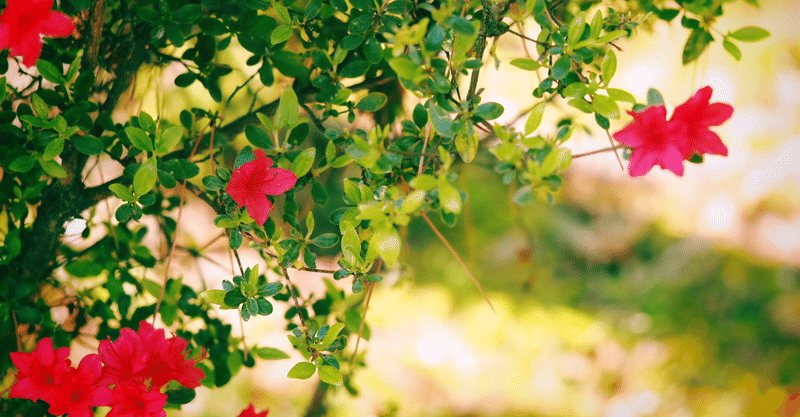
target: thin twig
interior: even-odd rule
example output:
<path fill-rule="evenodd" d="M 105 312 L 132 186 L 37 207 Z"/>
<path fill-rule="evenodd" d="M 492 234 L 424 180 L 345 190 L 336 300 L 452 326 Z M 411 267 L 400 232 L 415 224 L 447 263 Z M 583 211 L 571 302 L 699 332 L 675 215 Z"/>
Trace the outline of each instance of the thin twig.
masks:
<path fill-rule="evenodd" d="M 571 155 L 573 160 L 577 158 L 588 156 L 601 153 L 610 151 L 622 148 L 625 146 L 619 145 L 615 146 L 587 152 L 578 154 Z"/>
<path fill-rule="evenodd" d="M 293 289 L 293 285 L 290 279 L 287 269 L 281 264 L 279 265 L 286 280 L 288 285 L 287 286 L 296 307 L 298 316 L 300 320 L 303 330 L 304 335 L 305 333 L 306 338 L 309 338 L 308 333 L 308 328 L 305 322 L 299 302 L 298 298 Z"/>
<path fill-rule="evenodd" d="M 418 168 L 418 176 L 422 174 L 424 162 L 427 146 L 431 136 L 431 130 L 432 122 L 428 124 L 425 140 L 424 140 Z"/>
<path fill-rule="evenodd" d="M 607 134 L 611 147 L 614 151 L 616 157 L 622 170 L 624 171 L 625 169 L 616 147 L 615 147 L 613 139 L 609 131 L 606 129 L 605 131 Z"/>
<path fill-rule="evenodd" d="M 478 289 L 492 310 L 497 313 L 490 300 L 480 284 L 470 270 L 466 264 L 447 240 L 435 226 L 424 211 L 420 213 L 424 219 L 440 240 L 444 244 L 466 272 Z"/>
<path fill-rule="evenodd" d="M 370 300 L 374 289 L 374 282 L 368 283 L 368 287 L 369 287 L 365 304 L 365 308 L 359 328 L 356 344 L 355 346 L 351 363 L 351 375 L 354 371 L 355 365 L 359 344 L 362 337 L 364 327 L 365 323 L 366 314 L 368 309 Z"/>

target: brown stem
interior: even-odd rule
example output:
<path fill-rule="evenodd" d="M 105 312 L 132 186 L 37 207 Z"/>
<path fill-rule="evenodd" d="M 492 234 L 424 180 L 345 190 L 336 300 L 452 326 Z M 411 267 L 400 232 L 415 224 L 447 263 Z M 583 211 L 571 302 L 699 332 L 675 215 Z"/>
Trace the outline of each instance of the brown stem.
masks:
<path fill-rule="evenodd" d="M 618 146 L 614 146 L 597 150 L 587 152 L 578 154 L 571 155 L 573 160 L 577 158 L 588 156 L 601 153 L 610 151 L 622 148 L 625 146 L 619 145 Z"/>
<path fill-rule="evenodd" d="M 497 313 L 490 300 L 480 284 L 466 264 L 447 240 L 435 226 L 431 221 L 424 211 L 421 214 L 423 218 L 436 235 L 442 242 L 456 259 L 468 275 L 480 292 L 487 303 L 494 312 Z"/>

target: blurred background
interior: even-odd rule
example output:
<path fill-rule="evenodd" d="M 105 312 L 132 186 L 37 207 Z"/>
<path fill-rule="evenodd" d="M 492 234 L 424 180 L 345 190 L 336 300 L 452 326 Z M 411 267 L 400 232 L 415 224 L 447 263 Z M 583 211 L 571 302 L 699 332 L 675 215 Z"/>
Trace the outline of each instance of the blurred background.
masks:
<path fill-rule="evenodd" d="M 629 90 L 643 103 L 648 87 L 661 90 L 669 112 L 707 84 L 714 88 L 713 102 L 729 102 L 735 109 L 732 119 L 716 129 L 729 149 L 729 157 L 708 156 L 703 164 L 688 164 L 683 178 L 656 167 L 645 177 L 631 178 L 610 152 L 575 159 L 555 204 L 538 203 L 517 208 L 484 149 L 472 164 L 462 166 L 458 185 L 470 195 L 454 229 L 436 223 L 473 271 L 497 310 L 493 312 L 455 259 L 420 218 L 405 230 L 401 267 L 389 271 L 372 296 L 367 315 L 369 338 L 358 347 L 366 352 L 367 368 L 355 374 L 356 397 L 341 388 L 327 390 L 322 416 L 661 416 L 678 417 L 797 416 L 800 404 L 800 120 L 800 3 L 795 0 L 763 0 L 760 9 L 743 2 L 729 3 L 715 27 L 723 34 L 751 24 L 768 29 L 773 36 L 757 44 L 740 43 L 744 57 L 738 62 L 725 53 L 718 39 L 695 65 L 680 66 L 681 52 L 688 31 L 656 19 L 633 40 L 620 41 L 618 72 L 611 86 Z M 303 416 L 317 389 L 317 377 L 302 382 L 285 376 L 300 356 L 293 352 L 292 359 L 259 362 L 254 369 L 245 368 L 223 389 L 198 389 L 198 399 L 168 416 L 234 417 L 251 402 L 275 416 Z M 181 225 L 186 231 L 182 246 L 202 252 L 200 257 L 184 253 L 178 264 L 185 281 L 216 288 L 232 275 L 230 256 L 212 223 L 214 212 L 191 200 Z M 123 120 L 140 110 L 176 116 L 182 108 L 218 106 L 204 93 L 180 95 L 172 81 L 183 70 L 178 65 L 143 75 Z M 480 73 L 484 100 L 504 104 L 506 111 L 499 123 L 512 123 L 533 104 L 537 75 L 504 64 Z M 279 310 L 274 315 L 244 323 L 248 343 L 292 352 Z M 608 137 L 595 126 L 587 133 L 577 130 L 567 145 L 575 154 L 608 147 Z M 278 98 L 281 88 L 247 88 L 251 96 L 241 94 L 222 110 L 234 118 L 249 106 L 254 93 L 262 103 Z M 324 276 L 304 272 L 293 279 L 304 295 L 324 293 Z M 506 62 L 525 53 L 520 40 L 509 35 L 498 46 L 498 56 Z M 543 126 L 553 126 L 567 114 L 590 127 L 595 124 L 564 104 L 562 113 L 548 108 Z M 219 312 L 240 333 L 237 315 Z M 259 256 L 245 249 L 243 262 L 259 263 Z M 615 133 L 631 120 L 626 114 L 610 130 Z M 248 54 L 233 51 L 230 60 L 243 63 Z M 257 68 L 243 67 L 240 84 Z M 247 144 L 242 134 L 234 143 L 239 148 Z M 108 166 L 104 179 L 118 175 Z M 237 86 L 222 86 L 228 93 Z"/>

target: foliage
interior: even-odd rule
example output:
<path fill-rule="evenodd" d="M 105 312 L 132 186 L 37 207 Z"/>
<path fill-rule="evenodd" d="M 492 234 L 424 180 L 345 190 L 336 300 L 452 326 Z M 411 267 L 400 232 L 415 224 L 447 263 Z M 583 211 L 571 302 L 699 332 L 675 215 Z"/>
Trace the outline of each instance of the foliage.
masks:
<path fill-rule="evenodd" d="M 0 347 L 0 370 L 13 373 L 10 352 L 31 349 L 37 339 L 51 336 L 56 346 L 69 346 L 89 321 L 98 321 L 97 340 L 116 338 L 122 329 L 156 317 L 191 345 L 210 352 L 202 363 L 205 387 L 226 385 L 242 366 L 254 366 L 255 358 L 282 359 L 287 355 L 273 348 L 248 345 L 217 317 L 214 307 L 237 309 L 244 320 L 272 314 L 275 302 L 289 305 L 285 318 L 290 341 L 308 361 L 298 363 L 287 376 L 306 379 L 317 373 L 326 384 L 341 385 L 355 395 L 351 375 L 364 361 L 347 342 L 370 335 L 363 306 L 384 268 L 396 266 L 403 252 L 400 234 L 412 219 L 435 212 L 445 225 L 454 226 L 468 196 L 456 186 L 460 169 L 479 155 L 489 155 L 504 184 L 515 190 L 513 200 L 521 205 L 552 198 L 573 158 L 564 145 L 575 128 L 588 128 L 582 119 L 564 118 L 553 135 L 541 134 L 542 115 L 565 101 L 606 131 L 623 107 L 634 109 L 636 98 L 623 89 L 610 86 L 617 69 L 618 44 L 657 18 L 668 21 L 678 17 L 690 32 L 682 58 L 685 64 L 697 59 L 714 39 L 709 30 L 728 2 L 700 0 L 678 2 L 679 8 L 667 8 L 668 2 L 642 0 L 611 9 L 598 1 L 422 2 L 214 0 L 69 0 L 59 4 L 60 11 L 78 21 L 78 32 L 67 38 L 46 39 L 35 69 L 14 56 L 0 60 L 1 135 L 0 224 L 0 312 L 3 334 L 18 340 Z M 239 274 L 217 287 L 199 293 L 170 268 L 187 190 L 218 213 L 214 223 L 224 234 L 234 255 L 245 242 L 262 256 L 267 274 L 257 265 L 238 265 Z M 491 121 L 505 113 L 501 104 L 481 101 L 480 70 L 491 61 L 502 64 L 495 51 L 499 37 L 515 37 L 536 51 L 509 63 L 541 76 L 523 132 Z M 259 225 L 225 190 L 236 170 L 261 153 L 298 180 L 278 201 L 276 214 Z M 174 83 L 180 89 L 200 88 L 215 104 L 184 109 L 174 120 L 163 114 L 129 113 L 126 97 L 138 87 L 140 75 L 151 69 L 182 68 Z M 88 223 L 83 236 L 102 229 L 102 238 L 79 250 L 61 240 L 66 222 L 83 217 Z M 300 295 L 290 279 L 297 269 L 320 273 L 328 290 L 323 294 Z M 769 35 L 763 29 L 747 26 L 724 35 L 723 47 L 738 59 L 741 54 L 733 41 L 751 42 Z M 43 415 L 42 404 L 4 399 L 0 407 L 8 415 Z M 121 166 L 120 175 L 91 186 L 88 178 L 100 164 Z M 141 242 L 156 234 L 172 249 L 161 254 Z M 98 207 L 113 197 L 119 202 L 110 219 L 101 215 Z M 69 322 L 56 322 L 50 310 L 57 305 L 69 308 Z M 317 267 L 318 256 L 335 257 L 339 268 L 332 270 Z M 279 100 L 259 102 L 259 89 L 280 92 Z M 231 90 L 228 81 L 240 73 L 250 78 Z M 244 66 L 231 61 L 230 51 L 245 52 Z M 230 104 L 248 94 L 249 109 Z M 235 151 L 241 133 L 249 144 Z M 336 285 L 346 279 L 352 294 Z M 181 401 L 168 399 L 168 406 L 180 407 Z M 523 35 L 532 26 L 537 39 Z M 235 161 L 224 158 L 234 150 Z"/>

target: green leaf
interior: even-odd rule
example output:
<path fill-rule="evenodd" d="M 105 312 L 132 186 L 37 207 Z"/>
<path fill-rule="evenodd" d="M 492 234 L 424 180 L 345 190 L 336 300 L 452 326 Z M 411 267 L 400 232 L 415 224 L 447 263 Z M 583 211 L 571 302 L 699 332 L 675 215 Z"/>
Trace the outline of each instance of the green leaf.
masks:
<path fill-rule="evenodd" d="M 196 393 L 194 389 L 186 388 L 181 387 L 173 390 L 166 391 L 167 397 L 167 403 L 172 404 L 187 404 L 193 400 L 196 396 Z"/>
<path fill-rule="evenodd" d="M 285 23 L 288 24 L 292 23 L 292 19 L 286 7 L 276 1 L 272 1 L 272 6 L 278 17 L 280 19 Z"/>
<path fill-rule="evenodd" d="M 298 99 L 296 94 L 291 86 L 285 87 L 278 106 L 275 117 L 276 125 L 283 126 L 289 128 L 293 126 L 297 121 L 299 117 L 299 106 Z"/>
<path fill-rule="evenodd" d="M 175 85 L 179 87 L 187 87 L 192 84 L 197 80 L 197 75 L 190 71 L 188 71 L 177 76 L 174 81 Z"/>
<path fill-rule="evenodd" d="M 155 149 L 156 153 L 166 153 L 172 150 L 181 140 L 183 133 L 183 128 L 179 126 L 173 126 L 161 132 L 156 137 L 156 142 Z"/>
<path fill-rule="evenodd" d="M 568 31 L 567 42 L 569 45 L 573 45 L 580 39 L 583 34 L 585 30 L 585 13 L 578 13 L 573 19 L 569 26 Z"/>
<path fill-rule="evenodd" d="M 471 162 L 474 158 L 476 156 L 479 144 L 479 136 L 476 130 L 472 130 L 472 132 L 466 131 L 462 131 L 456 136 L 455 141 L 456 148 L 463 161 L 467 163 Z"/>
<path fill-rule="evenodd" d="M 364 60 L 356 60 L 350 62 L 341 69 L 340 74 L 341 78 L 357 78 L 365 75 L 368 70 L 370 65 L 368 61 Z"/>
<path fill-rule="evenodd" d="M 67 81 L 60 70 L 50 62 L 42 59 L 39 59 L 36 64 L 37 69 L 44 79 L 54 84 L 63 84 Z"/>
<path fill-rule="evenodd" d="M 33 109 L 35 113 L 39 119 L 45 121 L 49 120 L 50 106 L 45 103 L 35 92 L 31 97 L 31 104 Z"/>
<path fill-rule="evenodd" d="M 272 32 L 270 39 L 271 44 L 275 45 L 286 41 L 292 37 L 293 33 L 293 28 L 288 25 L 280 25 L 275 28 Z"/>
<path fill-rule="evenodd" d="M 31 170 L 35 165 L 37 161 L 36 158 L 31 155 L 21 155 L 14 159 L 9 165 L 9 169 L 16 172 L 27 172 Z"/>
<path fill-rule="evenodd" d="M 317 369 L 316 365 L 312 363 L 308 362 L 299 362 L 289 371 L 287 376 L 290 378 L 299 379 L 307 379 L 314 375 Z"/>
<path fill-rule="evenodd" d="M 46 161 L 51 160 L 62 153 L 65 141 L 64 137 L 57 137 L 50 141 L 47 145 L 43 154 L 42 158 Z"/>
<path fill-rule="evenodd" d="M 341 247 L 343 255 L 349 263 L 354 264 L 356 259 L 360 259 L 361 247 L 361 241 L 353 226 L 348 224 L 343 231 Z"/>
<path fill-rule="evenodd" d="M 448 213 L 458 214 L 461 210 L 461 195 L 454 187 L 445 181 L 440 180 L 439 187 L 439 198 L 442 210 Z"/>
<path fill-rule="evenodd" d="M 634 96 L 630 93 L 622 89 L 610 88 L 605 89 L 608 93 L 609 97 L 616 101 L 622 101 L 631 103 L 635 104 L 636 100 Z"/>
<path fill-rule="evenodd" d="M 4 102 L 7 92 L 7 81 L 5 77 L 1 77 L 3 78 L 0 78 L 0 102 Z"/>
<path fill-rule="evenodd" d="M 256 147 L 260 148 L 269 149 L 273 148 L 273 144 L 269 134 L 262 129 L 254 125 L 247 125 L 245 128 L 245 135 L 248 141 Z"/>
<path fill-rule="evenodd" d="M 319 376 L 321 381 L 331 385 L 342 386 L 343 382 L 342 375 L 340 370 L 330 365 L 321 365 L 319 369 Z"/>
<path fill-rule="evenodd" d="M 43 169 L 49 176 L 57 178 L 66 178 L 66 172 L 60 164 L 54 160 L 44 161 L 40 160 L 39 163 Z"/>
<path fill-rule="evenodd" d="M 317 236 L 311 240 L 311 243 L 319 247 L 326 248 L 332 248 L 338 243 L 339 239 L 338 235 L 331 233 L 322 234 Z"/>
<path fill-rule="evenodd" d="M 197 21 L 202 15 L 202 6 L 195 4 L 185 4 L 172 12 L 172 16 L 175 21 L 181 23 L 187 24 L 191 24 Z"/>
<path fill-rule="evenodd" d="M 111 185 L 110 183 L 109 188 L 116 197 L 124 201 L 129 202 L 134 202 L 138 200 L 136 198 L 127 187 L 121 184 L 116 183 Z"/>
<path fill-rule="evenodd" d="M 745 42 L 756 42 L 767 38 L 771 35 L 770 32 L 760 27 L 754 26 L 748 26 L 741 28 L 732 33 L 727 35 L 737 40 Z"/>
<path fill-rule="evenodd" d="M 540 126 L 543 116 L 545 109 L 547 103 L 543 101 L 535 105 L 531 111 L 531 113 L 528 118 L 525 125 L 525 129 L 526 135 L 530 135 L 532 133 Z"/>
<path fill-rule="evenodd" d="M 306 149 L 299 154 L 292 163 L 291 170 L 299 178 L 307 174 L 312 166 L 315 158 L 316 152 L 315 148 L 311 147 Z"/>
<path fill-rule="evenodd" d="M 437 179 L 431 175 L 427 174 L 423 174 L 412 179 L 409 184 L 412 188 L 421 190 L 425 191 L 429 191 L 435 189 L 437 185 Z"/>
<path fill-rule="evenodd" d="M 23 306 L 13 310 L 18 320 L 23 323 L 33 325 L 37 325 L 41 323 L 43 319 L 41 312 L 37 309 L 33 307 L 29 306 Z"/>
<path fill-rule="evenodd" d="M 87 135 L 84 136 L 78 135 L 70 137 L 74 147 L 80 152 L 87 155 L 98 155 L 102 153 L 104 149 L 104 145 L 102 141 L 98 138 L 93 136 Z"/>
<path fill-rule="evenodd" d="M 697 59 L 701 55 L 713 38 L 709 32 L 703 29 L 694 29 L 687 40 L 682 53 L 682 62 L 684 66 L 690 63 Z"/>
<path fill-rule="evenodd" d="M 377 64 L 381 62 L 383 58 L 383 50 L 380 43 L 375 36 L 370 36 L 366 41 L 364 45 L 364 55 L 368 62 L 372 64 Z"/>
<path fill-rule="evenodd" d="M 256 347 L 251 350 L 252 353 L 262 359 L 267 360 L 276 360 L 287 359 L 291 357 L 284 352 L 276 348 L 268 347 Z"/>
<path fill-rule="evenodd" d="M 447 137 L 452 137 L 453 133 L 451 129 L 452 123 L 448 113 L 442 108 L 435 104 L 431 103 L 429 109 L 430 118 L 432 122 L 433 126 L 440 135 Z"/>
<path fill-rule="evenodd" d="M 499 117 L 503 114 L 504 110 L 503 106 L 498 103 L 494 102 L 488 102 L 480 105 L 475 109 L 475 114 L 485 120 L 493 120 Z"/>
<path fill-rule="evenodd" d="M 154 188 L 157 178 L 157 158 L 150 158 L 142 164 L 136 172 L 133 183 L 135 194 L 140 197 L 147 193 Z"/>
<path fill-rule="evenodd" d="M 138 117 L 139 125 L 145 132 L 150 133 L 154 133 L 156 129 L 156 124 L 152 117 L 145 111 L 141 111 Z"/>
<path fill-rule="evenodd" d="M 603 27 L 604 20 L 601 11 L 598 10 L 592 20 L 590 27 L 590 32 L 589 39 L 594 39 L 598 38 L 601 31 Z"/>
<path fill-rule="evenodd" d="M 400 212 L 405 214 L 409 214 L 414 212 L 421 208 L 425 201 L 427 195 L 425 191 L 417 189 L 408 194 L 403 200 L 403 202 L 400 208 Z"/>
<path fill-rule="evenodd" d="M 391 265 L 395 264 L 399 257 L 401 248 L 401 240 L 397 230 L 393 227 L 377 230 L 370 240 L 370 247 L 375 247 L 378 253 L 383 259 L 386 264 Z"/>
<path fill-rule="evenodd" d="M 135 147 L 143 151 L 154 151 L 153 141 L 145 131 L 139 128 L 135 127 L 126 127 L 124 130 L 127 136 L 133 145 Z"/>
<path fill-rule="evenodd" d="M 646 93 L 647 101 L 648 106 L 655 106 L 664 105 L 664 100 L 661 94 L 657 89 L 653 88 L 649 88 Z"/>
<path fill-rule="evenodd" d="M 525 185 L 516 190 L 516 191 L 512 197 L 512 201 L 516 204 L 520 206 L 525 206 L 530 204 L 534 202 L 536 198 L 531 185 Z"/>
<path fill-rule="evenodd" d="M 218 177 L 213 175 L 209 175 L 202 178 L 202 182 L 205 187 L 211 191 L 216 191 L 224 189 L 225 185 L 222 180 Z"/>
<path fill-rule="evenodd" d="M 372 92 L 358 102 L 356 106 L 360 110 L 368 112 L 374 112 L 382 108 L 386 104 L 388 100 L 387 96 L 383 93 L 379 92 Z"/>
<path fill-rule="evenodd" d="M 405 79 L 413 81 L 420 73 L 420 67 L 416 65 L 411 61 L 407 58 L 403 57 L 393 58 L 390 62 L 389 60 L 389 65 L 395 72 L 399 77 Z"/>
<path fill-rule="evenodd" d="M 551 72 L 554 79 L 559 80 L 563 79 L 568 74 L 572 67 L 572 62 L 569 56 L 563 53 L 555 63 L 552 68 Z"/>
<path fill-rule="evenodd" d="M 741 59 L 742 55 L 741 51 L 738 47 L 738 46 L 726 39 L 723 39 L 723 46 L 726 51 L 738 61 Z"/>
<path fill-rule="evenodd" d="M 254 10 L 265 10 L 269 9 L 272 3 L 270 1 L 266 0 L 245 0 L 245 4 L 250 8 Z"/>
<path fill-rule="evenodd" d="M 517 58 L 510 61 L 511 65 L 526 71 L 533 71 L 539 69 L 542 65 L 538 62 L 532 59 L 524 58 Z"/>
<path fill-rule="evenodd" d="M 617 58 L 613 50 L 609 49 L 601 65 L 601 69 L 603 81 L 603 85 L 607 86 L 615 74 L 617 67 Z"/>
<path fill-rule="evenodd" d="M 600 94 L 596 94 L 593 98 L 592 104 L 596 112 L 601 115 L 607 118 L 612 119 L 618 119 L 620 116 L 620 111 L 619 107 L 615 101 L 609 97 Z"/>
<path fill-rule="evenodd" d="M 621 36 L 625 35 L 627 32 L 623 30 L 618 30 L 607 33 L 592 43 L 597 44 L 603 44 L 614 41 Z M 575 48 L 578 48 L 578 45 L 575 45 Z M 582 43 L 584 42 L 579 42 Z"/>

